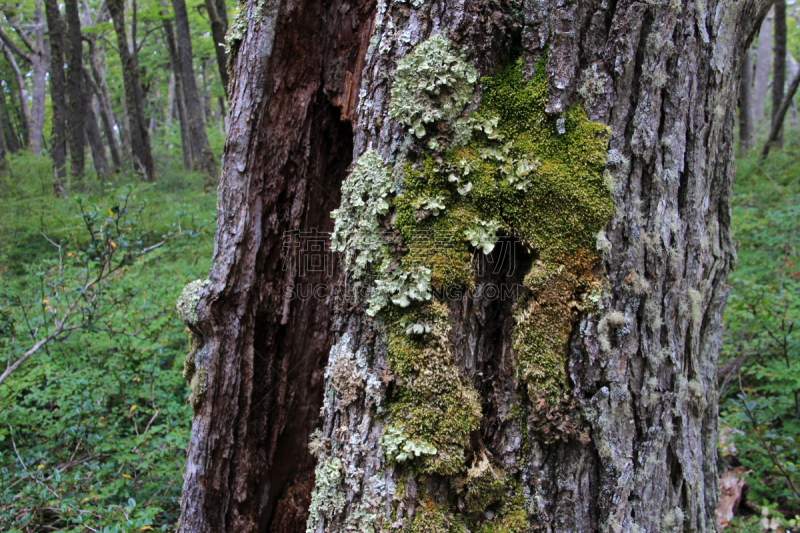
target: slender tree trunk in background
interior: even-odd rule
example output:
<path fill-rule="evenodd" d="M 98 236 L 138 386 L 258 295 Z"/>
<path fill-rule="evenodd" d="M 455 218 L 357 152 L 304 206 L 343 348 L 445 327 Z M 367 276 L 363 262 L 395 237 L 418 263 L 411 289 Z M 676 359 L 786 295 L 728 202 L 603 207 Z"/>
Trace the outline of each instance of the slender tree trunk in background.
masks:
<path fill-rule="evenodd" d="M 171 20 L 164 17 L 162 24 L 164 31 L 164 39 L 166 43 L 171 67 L 175 82 L 175 90 L 180 130 L 184 170 L 188 171 L 192 169 L 194 158 L 189 122 L 187 114 L 185 95 L 183 88 L 182 78 L 183 74 L 180 65 L 177 46 Z"/>
<path fill-rule="evenodd" d="M 31 148 L 34 154 L 41 155 L 42 151 L 42 140 L 44 121 L 46 93 L 46 84 L 48 64 L 48 57 L 47 50 L 44 40 L 44 30 L 45 22 L 42 15 L 42 0 L 37 0 L 34 12 L 34 34 L 36 46 L 31 52 L 30 57 L 33 71 L 32 84 L 32 98 L 31 115 L 32 119 Z"/>
<path fill-rule="evenodd" d="M 66 154 L 67 150 L 66 127 L 67 102 L 66 97 L 66 83 L 64 75 L 64 34 L 65 30 L 56 0 L 44 0 L 45 10 L 50 40 L 50 89 L 53 112 L 50 145 L 50 153 L 53 164 L 54 182 L 54 191 L 56 195 L 63 196 L 66 179 Z"/>
<path fill-rule="evenodd" d="M 0 175 L 5 176 L 8 170 L 7 151 L 4 137 L 4 133 L 2 124 L 2 120 L 0 120 Z"/>
<path fill-rule="evenodd" d="M 122 167 L 122 158 L 120 152 L 120 148 L 114 126 L 114 117 L 111 105 L 110 96 L 106 82 L 99 50 L 93 38 L 89 38 L 89 52 L 88 56 L 91 69 L 91 74 L 85 73 L 85 81 L 89 84 L 97 99 L 101 118 L 106 139 L 111 155 L 114 168 L 112 169 L 116 171 Z"/>
<path fill-rule="evenodd" d="M 177 50 L 178 64 L 181 74 L 181 80 L 187 117 L 191 139 L 193 159 L 193 167 L 206 175 L 205 184 L 207 188 L 215 186 L 218 180 L 218 171 L 217 162 L 211 150 L 206 133 L 202 105 L 198 92 L 195 75 L 193 69 L 193 57 L 188 16 L 185 0 L 172 0 L 174 16 L 176 45 Z"/>
<path fill-rule="evenodd" d="M 70 163 L 70 172 L 73 177 L 80 180 L 85 172 L 85 125 L 84 120 L 86 108 L 82 61 L 83 55 L 81 33 L 80 14 L 76 0 L 65 0 L 67 31 L 67 46 L 66 50 L 67 68 L 67 92 L 68 104 L 67 121 L 69 129 Z"/>
<path fill-rule="evenodd" d="M 153 162 L 147 125 L 144 116 L 139 77 L 139 69 L 135 57 L 129 51 L 126 33 L 123 0 L 108 0 L 107 3 L 117 37 L 118 49 L 122 66 L 125 97 L 125 107 L 129 121 L 128 133 L 130 137 L 130 145 L 135 169 L 145 181 L 155 181 Z"/>
<path fill-rule="evenodd" d="M 23 128 L 22 132 L 25 146 L 30 146 L 30 140 L 32 136 L 33 122 L 28 104 L 27 92 L 25 82 L 19 67 L 14 57 L 14 55 L 8 47 L 0 44 L 3 48 L 3 51 L 7 61 L 11 67 L 14 74 L 17 88 L 19 103 L 19 107 L 23 118 L 22 123 Z"/>
<path fill-rule="evenodd" d="M 20 148 L 16 137 L 13 130 L 13 125 L 11 120 L 11 116 L 9 111 L 4 92 L 0 90 L 0 119 L 5 125 L 2 129 L 7 150 L 11 153 L 17 153 Z"/>
<path fill-rule="evenodd" d="M 787 93 L 775 114 L 769 135 L 761 150 L 760 155 L 762 159 L 766 158 L 771 148 L 776 145 L 783 129 L 783 123 L 785 116 L 791 105 L 794 97 L 800 85 L 800 70 L 792 80 L 788 88 Z"/>
<path fill-rule="evenodd" d="M 774 40 L 775 44 L 773 62 L 772 101 L 771 124 L 775 125 L 780 106 L 783 101 L 786 82 L 787 35 L 786 12 L 786 5 L 785 0 L 776 0 L 774 7 Z M 781 125 L 778 135 L 774 141 L 775 145 L 779 147 L 783 147 L 783 129 Z"/>
<path fill-rule="evenodd" d="M 171 131 L 173 120 L 173 115 L 175 112 L 175 76 L 173 71 L 171 69 L 168 81 L 168 90 L 165 117 L 165 123 L 167 131 Z"/>
<path fill-rule="evenodd" d="M 766 111 L 767 95 L 770 79 L 770 73 L 772 69 L 773 48 L 772 35 L 772 21 L 770 16 L 763 21 L 759 31 L 757 45 L 755 78 L 754 83 L 754 118 L 757 125 L 761 125 L 766 117 Z"/>
<path fill-rule="evenodd" d="M 739 99 L 739 135 L 740 141 L 739 152 L 741 157 L 745 157 L 749 151 L 753 148 L 754 129 L 752 105 L 753 103 L 753 69 L 752 50 L 748 48 L 744 56 L 742 63 L 740 88 Z"/>
<path fill-rule="evenodd" d="M 382 4 L 313 0 L 267 3 L 249 0 L 242 7 L 247 29 L 231 41 L 230 125 L 223 162 L 215 254 L 207 283 L 188 286 L 179 302 L 194 339 L 188 360 L 194 412 L 182 501 L 180 532 L 283 532 L 304 530 L 314 462 L 320 462 L 310 531 L 456 531 L 466 518 L 478 529 L 561 532 L 714 531 L 718 487 L 716 366 L 727 276 L 735 257 L 730 225 L 735 109 L 742 59 L 769 2 L 712 0 L 702 4 L 640 2 L 487 4 L 478 0 Z M 481 99 L 481 76 L 496 76 L 492 101 L 503 108 L 538 97 L 536 106 L 496 115 L 501 133 L 520 112 L 550 136 L 576 136 L 579 103 L 598 129 L 614 213 L 596 241 L 604 256 L 586 279 L 603 276 L 602 311 L 559 315 L 570 327 L 555 349 L 563 362 L 564 396 L 558 406 L 539 401 L 517 372 L 520 343 L 511 336 L 516 321 L 535 316 L 546 322 L 559 297 L 575 306 L 574 294 L 548 297 L 574 267 L 546 257 L 538 246 L 515 262 L 532 291 L 511 299 L 461 299 L 438 305 L 431 332 L 412 339 L 405 329 L 431 323 L 395 323 L 383 312 L 367 317 L 363 298 L 336 306 L 333 287 L 353 287 L 353 272 L 307 272 L 303 278 L 286 264 L 299 259 L 296 248 L 285 246 L 287 232 L 330 231 L 330 213 L 351 163 L 367 156 L 348 186 L 360 203 L 378 181 L 392 198 L 395 181 L 440 170 L 404 185 L 422 187 L 430 179 L 450 187 L 439 147 L 451 141 L 452 118 L 428 125 L 422 140 L 390 116 L 391 96 L 399 62 L 423 42 L 444 42 L 478 73 L 457 75 L 470 103 Z M 453 442 L 413 442 L 392 423 L 409 431 L 451 431 L 461 436 Z M 521 50 L 521 71 L 536 87 L 528 94 L 501 65 L 516 50 Z M 400 409 L 424 386 L 443 388 L 412 412 Z M 386 216 L 382 236 L 400 251 L 399 219 Z M 304 451 L 321 406 L 325 406 L 322 433 L 313 439 L 316 459 Z M 328 288 L 316 299 L 285 297 L 298 285 Z M 438 464 L 454 466 L 422 477 L 406 466 Z M 440 106 L 432 94 L 419 93 L 419 102 L 404 109 L 414 118 L 415 106 Z M 560 149 L 534 154 L 546 170 Z M 417 446 L 417 457 L 402 459 L 392 447 Z M 484 201 L 507 205 L 489 184 Z M 542 240 L 565 234 L 544 224 Z M 446 191 L 447 202 L 462 202 L 460 193 Z M 576 199 L 565 214 L 587 205 Z M 335 365 L 323 373 L 329 350 Z M 605 166 L 594 162 L 597 182 Z M 425 307 L 412 303 L 425 321 Z M 448 408 L 460 416 L 439 416 Z"/>
<path fill-rule="evenodd" d="M 225 100 L 221 97 L 218 98 L 219 112 L 219 118 L 220 116 L 219 125 L 220 131 L 224 136 L 227 131 L 227 120 L 225 108 Z"/>
<path fill-rule="evenodd" d="M 84 88 L 85 94 L 85 129 L 87 141 L 91 149 L 94 168 L 99 178 L 104 179 L 110 176 L 111 172 L 106 155 L 101 133 L 98 124 L 98 120 L 93 107 L 92 97 L 87 84 Z"/>
<path fill-rule="evenodd" d="M 227 90 L 229 79 L 227 68 L 227 62 L 228 58 L 225 46 L 225 38 L 227 30 L 227 23 L 226 6 L 224 2 L 218 2 L 215 0 L 205 0 L 205 5 L 209 18 L 211 26 L 211 31 L 219 73 L 223 88 L 227 95 Z"/>

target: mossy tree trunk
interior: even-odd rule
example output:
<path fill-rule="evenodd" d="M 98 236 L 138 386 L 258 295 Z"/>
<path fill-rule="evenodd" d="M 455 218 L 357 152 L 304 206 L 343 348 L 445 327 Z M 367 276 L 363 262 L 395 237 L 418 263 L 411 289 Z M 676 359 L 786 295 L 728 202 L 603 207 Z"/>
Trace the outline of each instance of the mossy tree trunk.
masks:
<path fill-rule="evenodd" d="M 735 113 L 741 60 L 769 6 L 769 1 L 643 2 L 322 2 L 266 3 L 250 0 L 232 26 L 231 120 L 220 187 L 217 246 L 209 280 L 187 285 L 178 307 L 194 338 L 186 366 L 195 411 L 185 479 L 180 532 L 304 531 L 704 531 L 716 529 L 716 363 L 728 273 L 736 257 L 729 226 Z M 335 267 L 303 276 L 291 267 L 299 253 L 286 234 L 334 230 Z M 298 286 L 323 287 L 313 298 L 299 297 Z M 479 268 L 489 260 L 505 271 Z"/>

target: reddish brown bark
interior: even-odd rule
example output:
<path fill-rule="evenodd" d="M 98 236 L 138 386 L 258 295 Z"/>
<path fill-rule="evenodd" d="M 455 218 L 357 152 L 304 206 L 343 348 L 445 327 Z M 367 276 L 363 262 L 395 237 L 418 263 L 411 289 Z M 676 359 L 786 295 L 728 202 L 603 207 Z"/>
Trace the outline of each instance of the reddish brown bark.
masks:
<path fill-rule="evenodd" d="M 199 323 L 192 328 L 200 335 L 202 356 L 209 361 L 206 391 L 195 410 L 185 481 L 180 532 L 286 531 L 290 524 L 304 523 L 289 501 L 304 501 L 302 480 L 313 470 L 314 460 L 306 449 L 309 434 L 318 422 L 325 362 L 332 342 L 331 327 L 332 304 L 310 300 L 284 304 L 283 295 L 286 285 L 333 282 L 324 272 L 295 279 L 283 272 L 282 244 L 284 232 L 300 229 L 332 230 L 330 211 L 338 206 L 340 184 L 352 159 L 352 116 L 356 106 L 362 61 L 370 33 L 371 12 L 365 3 L 334 2 L 329 6 L 319 0 L 304 0 L 283 11 L 265 8 L 259 17 L 249 16 L 256 3 L 247 4 L 249 26 L 242 40 L 234 42 L 234 78 L 230 84 L 231 119 L 221 178 L 216 256 L 198 309 Z"/>

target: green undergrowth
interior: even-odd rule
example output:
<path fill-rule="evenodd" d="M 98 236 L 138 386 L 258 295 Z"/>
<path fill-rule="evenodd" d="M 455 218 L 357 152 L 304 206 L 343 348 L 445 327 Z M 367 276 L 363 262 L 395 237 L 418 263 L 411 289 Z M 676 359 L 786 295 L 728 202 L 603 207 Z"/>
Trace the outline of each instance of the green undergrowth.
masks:
<path fill-rule="evenodd" d="M 203 193 L 201 175 L 167 174 L 156 184 L 140 184 L 121 175 L 109 184 L 87 180 L 80 197 L 53 199 L 48 183 L 50 172 L 47 160 L 30 156 L 11 157 L 11 177 L 0 184 L 0 350 L 4 357 L 17 358 L 63 314 L 70 301 L 78 300 L 84 327 L 36 352 L 0 386 L 0 499 L 0 529 L 7 531 L 122 531 L 173 530 L 178 518 L 181 477 L 190 430 L 191 408 L 181 370 L 189 338 L 174 310 L 175 299 L 188 281 L 207 275 L 213 246 L 216 195 Z M 120 260 L 120 269 L 105 282 L 92 303 L 82 300 L 80 286 L 113 250 L 119 259 L 125 254 L 162 244 L 131 261 Z"/>
<path fill-rule="evenodd" d="M 793 531 L 797 524 L 786 524 L 780 517 L 790 518 L 800 513 L 800 497 L 791 486 L 800 487 L 800 381 L 800 346 L 796 328 L 800 321 L 800 266 L 798 259 L 800 208 L 800 130 L 790 127 L 788 119 L 784 148 L 773 150 L 765 161 L 755 155 L 738 159 L 732 202 L 732 223 L 734 240 L 738 245 L 738 264 L 727 280 L 731 290 L 723 317 L 723 344 L 720 355 L 720 385 L 726 385 L 720 398 L 720 471 L 741 467 L 749 486 L 745 498 L 754 503 L 755 510 L 771 507 L 770 519 Z M 737 518 L 731 528 L 735 531 L 756 530 L 760 515 L 749 519 Z"/>

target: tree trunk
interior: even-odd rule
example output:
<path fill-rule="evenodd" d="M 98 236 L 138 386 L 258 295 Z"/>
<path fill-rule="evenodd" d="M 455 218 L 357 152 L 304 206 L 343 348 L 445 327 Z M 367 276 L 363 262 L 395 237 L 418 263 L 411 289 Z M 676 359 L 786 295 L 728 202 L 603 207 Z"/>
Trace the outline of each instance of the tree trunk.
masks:
<path fill-rule="evenodd" d="M 120 151 L 120 147 L 114 127 L 114 117 L 111 105 L 110 96 L 106 82 L 99 51 L 93 38 L 89 38 L 89 53 L 88 57 L 91 69 L 91 74 L 85 72 L 85 80 L 92 90 L 98 101 L 100 117 L 102 121 L 104 134 L 111 154 L 114 171 L 119 170 L 122 166 L 122 159 Z"/>
<path fill-rule="evenodd" d="M 771 124 L 776 125 L 778 111 L 783 101 L 786 82 L 787 30 L 786 17 L 786 4 L 784 0 L 776 0 L 774 7 L 774 39 L 775 43 L 773 65 L 772 101 Z M 779 148 L 783 146 L 783 128 L 782 124 L 773 144 Z"/>
<path fill-rule="evenodd" d="M 8 172 L 7 151 L 4 136 L 4 132 L 2 124 L 2 120 L 0 118 L 0 175 L 5 177 Z"/>
<path fill-rule="evenodd" d="M 177 46 L 171 20 L 167 18 L 162 18 L 162 24 L 164 31 L 164 39 L 166 43 L 172 71 L 175 81 L 175 91 L 180 129 L 184 171 L 190 171 L 192 168 L 194 157 L 192 146 L 189 124 L 186 107 L 185 93 L 183 89 L 182 76 Z"/>
<path fill-rule="evenodd" d="M 17 153 L 20 148 L 16 137 L 13 130 L 13 125 L 4 92 L 0 90 L 0 120 L 5 124 L 2 129 L 7 150 L 11 153 Z"/>
<path fill-rule="evenodd" d="M 111 173 L 106 155 L 104 146 L 92 100 L 92 96 L 89 91 L 89 87 L 85 85 L 84 89 L 85 93 L 84 97 L 85 107 L 85 126 L 86 138 L 91 150 L 93 163 L 96 173 L 100 179 L 106 179 Z M 87 74 L 84 70 L 84 74 Z"/>
<path fill-rule="evenodd" d="M 210 20 L 212 37 L 214 44 L 215 53 L 222 86 L 226 95 L 229 79 L 227 68 L 227 63 L 228 59 L 225 44 L 225 40 L 227 29 L 227 21 L 226 6 L 224 1 L 205 0 L 205 6 Z"/>
<path fill-rule="evenodd" d="M 208 280 L 187 285 L 177 305 L 194 338 L 185 366 L 194 413 L 182 502 L 181 532 L 303 531 L 310 510 L 309 531 L 495 531 L 714 531 L 717 493 L 716 444 L 716 365 L 726 278 L 736 255 L 729 226 L 735 108 L 742 58 L 767 7 L 757 0 L 692 4 L 623 1 L 513 4 L 460 1 L 372 4 L 314 0 L 289 3 L 248 1 L 240 14 L 247 26 L 231 38 L 230 122 L 220 188 L 216 252 Z M 317 262 L 305 255 L 332 226 L 327 213 L 338 204 L 333 245 L 345 254 Z M 308 503 L 314 457 L 304 451 L 322 405 L 323 422 L 311 442 L 317 465 L 315 492 Z M 480 269 L 489 257 L 505 269 Z M 491 298 L 489 287 L 502 288 L 503 297 Z M 373 288 L 370 301 L 358 288 Z"/>
<path fill-rule="evenodd" d="M 202 106 L 198 93 L 193 67 L 193 57 L 187 9 L 184 0 L 172 0 L 174 16 L 178 64 L 181 74 L 181 82 L 183 91 L 185 107 L 190 132 L 193 158 L 193 167 L 205 174 L 206 178 L 205 182 L 207 187 L 215 186 L 218 180 L 218 174 L 217 162 L 211 150 L 206 133 Z"/>
<path fill-rule="evenodd" d="M 70 172 L 73 177 L 80 180 L 85 172 L 85 127 L 84 118 L 86 109 L 85 90 L 83 86 L 82 43 L 81 35 L 80 14 L 76 0 L 65 0 L 67 31 L 67 47 L 66 51 L 67 67 L 67 96 L 69 104 L 67 118 L 69 128 L 70 164 Z"/>
<path fill-rule="evenodd" d="M 128 48 L 125 23 L 123 0 L 108 0 L 107 4 L 113 23 L 117 39 L 119 55 L 122 66 L 125 97 L 125 107 L 129 121 L 128 133 L 130 137 L 131 152 L 134 160 L 134 167 L 141 177 L 147 181 L 155 181 L 154 168 L 147 125 L 144 117 L 139 76 L 139 69 L 135 55 L 131 54 Z"/>
<path fill-rule="evenodd" d="M 754 130 L 753 115 L 753 67 L 752 52 L 749 48 L 745 53 L 742 63 L 741 77 L 739 99 L 739 137 L 740 141 L 739 152 L 741 157 L 745 157 L 753 147 Z"/>
<path fill-rule="evenodd" d="M 50 41 L 50 79 L 51 99 L 53 112 L 50 145 L 50 153 L 52 161 L 54 178 L 53 184 L 55 195 L 64 196 L 64 190 L 66 179 L 66 154 L 67 150 L 66 127 L 67 102 L 66 97 L 66 84 L 64 74 L 64 53 L 65 49 L 64 32 L 64 26 L 56 0 L 44 0 L 45 10 Z"/>
<path fill-rule="evenodd" d="M 773 54 L 772 39 L 772 22 L 771 18 L 765 18 L 759 30 L 757 45 L 755 78 L 754 85 L 754 116 L 756 123 L 760 125 L 764 120 L 766 116 L 766 112 L 767 94 L 769 85 Z"/>
<path fill-rule="evenodd" d="M 0 45 L 3 46 L 3 52 L 14 74 L 17 87 L 17 96 L 19 100 L 19 106 L 22 116 L 22 134 L 25 145 L 30 146 L 30 140 L 32 136 L 33 122 L 28 104 L 27 92 L 23 76 L 11 50 L 6 45 Z"/>
<path fill-rule="evenodd" d="M 42 15 L 42 0 L 37 0 L 34 12 L 34 23 L 35 27 L 34 34 L 36 46 L 30 55 L 33 73 L 32 82 L 32 99 L 31 114 L 32 118 L 31 147 L 34 154 L 42 155 L 42 140 L 44 120 L 46 93 L 46 85 L 48 61 L 44 39 L 44 21 Z"/>

